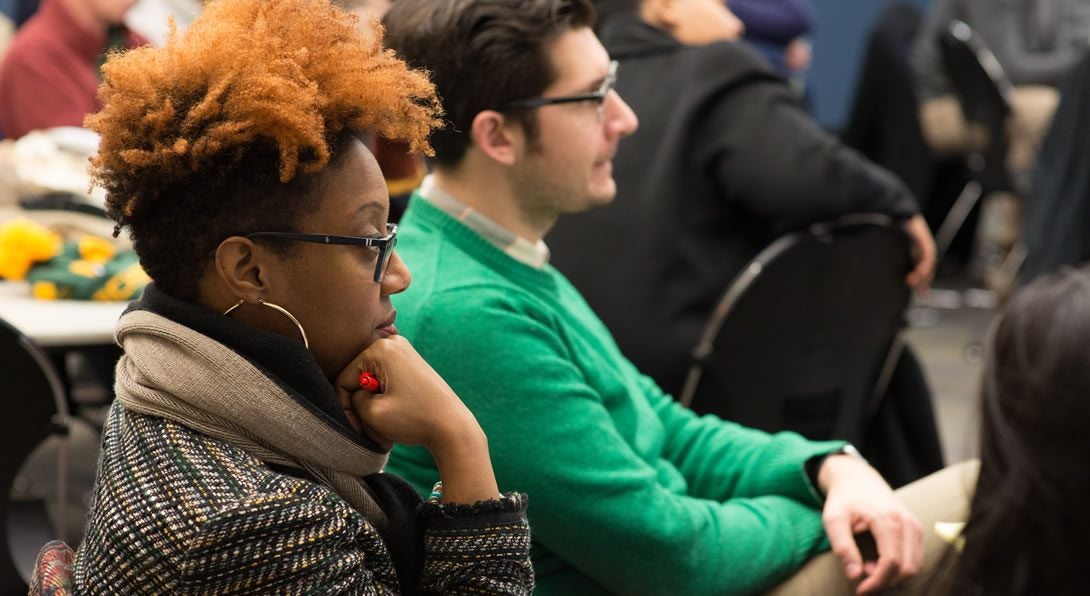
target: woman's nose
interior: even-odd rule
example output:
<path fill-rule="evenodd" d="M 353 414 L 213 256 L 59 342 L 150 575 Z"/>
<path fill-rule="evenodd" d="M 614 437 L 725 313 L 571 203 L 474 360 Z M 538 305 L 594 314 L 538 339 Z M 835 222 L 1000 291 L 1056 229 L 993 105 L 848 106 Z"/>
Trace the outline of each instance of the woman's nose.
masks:
<path fill-rule="evenodd" d="M 411 274 L 407 266 L 395 250 L 391 256 L 380 285 L 383 295 L 390 295 L 402 292 L 410 286 L 411 282 Z"/>

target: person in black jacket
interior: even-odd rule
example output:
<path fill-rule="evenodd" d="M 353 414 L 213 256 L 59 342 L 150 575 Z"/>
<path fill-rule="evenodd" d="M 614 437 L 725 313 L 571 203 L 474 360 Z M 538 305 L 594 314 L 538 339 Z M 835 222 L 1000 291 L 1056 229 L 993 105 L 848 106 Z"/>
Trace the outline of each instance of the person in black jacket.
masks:
<path fill-rule="evenodd" d="M 621 143 L 613 164 L 618 193 L 612 206 L 562 218 L 547 238 L 555 265 L 570 278 L 613 333 L 626 356 L 675 396 L 682 386 L 692 348 L 719 295 L 742 267 L 773 239 L 786 230 L 847 213 L 880 211 L 902 221 L 913 240 L 917 265 L 906 281 L 921 291 L 928 286 L 934 263 L 934 242 L 913 196 L 893 175 L 871 163 L 827 133 L 804 111 L 787 85 L 764 64 L 760 57 L 730 39 L 729 15 L 722 2 L 643 0 L 636 11 L 603 15 L 598 32 L 606 48 L 621 66 L 616 88 L 640 118 L 640 129 Z"/>

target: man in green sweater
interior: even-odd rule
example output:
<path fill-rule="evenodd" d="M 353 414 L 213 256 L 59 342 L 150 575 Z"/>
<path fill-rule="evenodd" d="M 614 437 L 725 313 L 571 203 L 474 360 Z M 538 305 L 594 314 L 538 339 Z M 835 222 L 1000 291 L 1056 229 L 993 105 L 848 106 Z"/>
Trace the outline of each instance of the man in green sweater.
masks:
<path fill-rule="evenodd" d="M 538 594 L 708 594 L 751 593 L 773 587 L 831 544 L 843 571 L 819 591 L 852 590 L 851 578 L 863 592 L 889 586 L 917 573 L 922 563 L 921 525 L 871 467 L 839 442 L 814 443 L 792 433 L 769 435 L 711 417 L 699 418 L 673 401 L 623 357 L 608 331 L 565 278 L 548 264 L 549 252 L 542 239 L 559 216 L 610 203 L 615 192 L 610 162 L 620 140 L 637 129 L 636 116 L 611 88 L 618 72 L 592 31 L 593 7 L 585 0 L 397 0 L 386 19 L 388 45 L 414 65 L 428 68 L 441 94 L 450 126 L 434 135 L 434 172 L 416 193 L 401 223 L 399 250 L 417 279 L 397 301 L 400 330 L 469 405 L 488 435 L 497 479 L 529 492 Z M 426 492 L 437 476 L 426 450 L 398 446 L 388 467 Z M 874 535 L 879 558 L 864 563 L 852 534 L 867 531 Z M 668 242 L 679 230 L 664 229 L 658 238 L 633 238 L 632 242 Z"/>

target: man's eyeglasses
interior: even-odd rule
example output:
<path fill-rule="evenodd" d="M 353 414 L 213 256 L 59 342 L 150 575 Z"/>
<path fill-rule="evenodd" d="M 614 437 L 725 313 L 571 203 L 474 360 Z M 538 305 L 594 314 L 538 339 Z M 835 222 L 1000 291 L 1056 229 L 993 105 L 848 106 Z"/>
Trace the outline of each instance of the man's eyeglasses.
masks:
<path fill-rule="evenodd" d="M 598 106 L 598 113 L 601 118 L 606 98 L 615 85 L 620 64 L 614 59 L 609 65 L 606 75 L 598 89 L 594 92 L 568 96 L 552 97 L 540 97 L 515 100 L 504 104 L 498 111 L 506 111 L 514 109 L 531 109 L 549 105 L 582 102 L 596 102 Z"/>
<path fill-rule="evenodd" d="M 303 233 L 279 232 L 256 232 L 245 235 L 246 238 L 255 239 L 266 238 L 322 244 L 363 246 L 377 250 L 378 256 L 374 272 L 374 282 L 381 283 L 397 242 L 398 225 L 394 224 L 387 224 L 387 235 L 383 237 L 364 237 Z"/>

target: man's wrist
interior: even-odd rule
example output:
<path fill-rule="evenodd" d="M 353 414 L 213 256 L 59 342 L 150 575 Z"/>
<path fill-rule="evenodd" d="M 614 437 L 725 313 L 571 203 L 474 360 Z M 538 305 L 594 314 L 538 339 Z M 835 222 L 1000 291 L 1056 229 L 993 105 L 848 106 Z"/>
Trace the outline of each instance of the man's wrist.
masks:
<path fill-rule="evenodd" d="M 821 472 L 830 457 L 839 456 L 844 456 L 852 458 L 864 464 L 869 464 L 855 446 L 847 442 L 845 445 L 836 450 L 827 453 L 814 456 L 807 460 L 805 464 L 805 469 L 809 480 L 814 489 L 822 496 L 826 495 L 828 491 L 828 486 L 824 486 L 821 481 Z"/>

